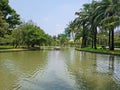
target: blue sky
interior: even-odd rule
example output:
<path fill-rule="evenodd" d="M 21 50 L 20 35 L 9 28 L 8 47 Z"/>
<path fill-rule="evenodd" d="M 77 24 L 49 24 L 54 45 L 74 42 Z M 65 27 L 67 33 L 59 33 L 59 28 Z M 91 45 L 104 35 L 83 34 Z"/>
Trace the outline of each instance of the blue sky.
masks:
<path fill-rule="evenodd" d="M 86 3 L 89 3 L 93 0 L 9 0 L 10 3 L 9 3 L 12 8 L 15 9 L 22 19 L 23 20 L 27 21 L 29 20 L 33 20 L 33 22 L 34 22 L 39 26 L 47 33 L 50 35 L 56 35 L 62 33 L 67 26 L 68 23 L 69 25 L 69 22 L 73 20 L 75 17 L 74 13 L 77 11 L 79 11 L 79 9 L 83 7 L 81 6 Z"/>

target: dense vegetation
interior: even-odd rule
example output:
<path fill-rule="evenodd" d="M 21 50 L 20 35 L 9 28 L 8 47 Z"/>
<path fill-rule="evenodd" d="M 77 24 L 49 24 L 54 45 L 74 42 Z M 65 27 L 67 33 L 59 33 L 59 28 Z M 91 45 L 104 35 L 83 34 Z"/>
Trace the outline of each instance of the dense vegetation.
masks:
<path fill-rule="evenodd" d="M 84 3 L 83 8 L 79 9 L 81 10 L 75 13 L 76 17 L 77 16 L 74 20 L 70 22 L 68 26 L 65 30 L 63 34 L 59 34 L 58 36 L 54 36 L 52 37 L 44 32 L 44 30 L 43 30 L 39 27 L 32 21 L 24 22 L 21 21 L 20 17 L 15 10 L 10 7 L 9 2 L 8 0 L 1 0 L 0 3 L 0 45 L 11 45 L 15 47 L 16 48 L 20 46 L 31 47 L 39 46 L 44 45 L 63 45 L 61 46 L 75 45 L 78 47 L 84 48 L 87 47 L 91 47 L 95 49 L 97 49 L 97 47 L 100 47 L 105 48 L 107 45 L 109 48 L 109 50 L 114 50 L 114 47 L 120 47 L 120 30 L 119 32 L 120 26 L 120 0 L 104 0 L 98 1 L 93 0 L 91 3 L 85 4 Z"/>
<path fill-rule="evenodd" d="M 86 4 L 84 4 L 82 9 L 74 14 L 77 16 L 74 20 L 69 23 L 68 30 L 68 34 L 74 33 L 72 34 L 75 35 L 74 40 L 79 46 L 80 44 L 82 49 L 83 48 L 90 46 L 95 49 L 97 49 L 97 46 L 108 46 L 110 50 L 114 50 L 115 45 L 120 46 L 119 35 L 115 33 L 116 28 L 118 33 L 119 32 L 120 22 L 120 0 L 105 0 L 97 1 L 93 0 L 92 3 Z"/>
<path fill-rule="evenodd" d="M 8 0 L 1 0 L 0 3 L 0 45 L 4 46 L 7 45 L 11 45 L 9 46 L 13 45 L 16 48 L 21 46 L 24 47 L 22 46 L 26 47 L 27 46 L 28 48 L 31 47 L 43 45 L 54 45 L 54 42 L 52 37 L 44 32 L 45 31 L 41 29 L 41 28 L 36 25 L 35 25 L 33 21 L 23 22 L 20 20 L 20 16 L 17 14 L 15 10 L 10 7 L 9 2 Z"/>
<path fill-rule="evenodd" d="M 52 45 L 52 41 L 53 41 L 52 37 L 47 34 L 45 34 L 45 33 L 41 28 L 37 26 L 31 21 L 30 21 L 26 23 L 23 23 L 17 27 L 17 28 L 12 31 L 13 44 L 15 47 L 19 46 L 24 45 L 28 47 L 34 47 L 36 44 L 37 46 L 44 45 Z"/>

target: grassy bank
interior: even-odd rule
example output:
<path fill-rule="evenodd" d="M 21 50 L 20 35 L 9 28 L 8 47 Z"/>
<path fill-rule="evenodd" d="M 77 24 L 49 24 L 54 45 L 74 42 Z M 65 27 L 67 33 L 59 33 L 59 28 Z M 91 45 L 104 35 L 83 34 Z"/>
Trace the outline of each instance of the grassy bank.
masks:
<path fill-rule="evenodd" d="M 96 49 L 95 49 L 87 47 L 88 48 L 76 48 L 76 50 L 81 51 L 89 52 L 94 53 L 107 54 L 115 55 L 119 55 L 120 57 L 120 50 L 114 50 L 112 51 L 108 49 L 98 49 L 100 48 Z"/>
<path fill-rule="evenodd" d="M 30 49 L 19 47 L 20 48 L 15 48 L 12 46 L 0 46 L 0 52 L 13 52 L 24 51 L 28 51 Z"/>
<path fill-rule="evenodd" d="M 3 52 L 13 52 L 26 51 L 30 51 L 43 50 L 53 50 L 54 47 L 52 46 L 48 46 L 34 47 L 30 47 L 28 48 L 24 46 L 25 47 L 20 46 L 22 47 L 15 48 L 12 46 L 0 46 L 0 53 Z"/>
<path fill-rule="evenodd" d="M 13 49 L 13 46 L 0 46 L 0 50 L 12 49 Z"/>

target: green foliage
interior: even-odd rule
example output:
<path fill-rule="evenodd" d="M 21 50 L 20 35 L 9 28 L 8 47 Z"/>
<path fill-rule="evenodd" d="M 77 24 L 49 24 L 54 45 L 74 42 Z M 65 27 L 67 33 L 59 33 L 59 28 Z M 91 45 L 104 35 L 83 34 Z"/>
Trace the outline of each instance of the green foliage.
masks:
<path fill-rule="evenodd" d="M 0 45 L 10 45 L 12 42 L 12 36 L 10 35 L 5 35 L 4 37 L 0 37 Z"/>
<path fill-rule="evenodd" d="M 120 48 L 120 39 L 117 39 L 115 42 L 115 46 L 116 48 Z"/>
<path fill-rule="evenodd" d="M 91 44 L 92 48 L 98 49 L 97 48 L 97 44 L 103 45 L 108 45 L 110 50 L 114 50 L 114 38 L 115 40 L 114 33 L 114 29 L 120 25 L 120 0 L 105 0 L 97 1 L 93 0 L 92 3 L 88 4 L 84 4 L 82 9 L 79 10 L 81 11 L 76 12 L 75 15 L 79 16 L 77 17 L 70 23 L 68 28 L 70 33 L 74 32 L 76 34 L 75 36 L 75 40 L 78 41 L 82 36 L 82 42 L 81 47 L 84 48 Z M 99 32 L 104 30 L 105 31 L 106 29 L 106 32 L 103 33 Z M 79 30 L 81 26 L 82 28 L 82 29 L 80 32 Z"/>
<path fill-rule="evenodd" d="M 0 50 L 2 50 L 13 49 L 13 46 L 5 45 L 4 46 L 0 46 Z"/>
<path fill-rule="evenodd" d="M 12 31 L 12 34 L 13 46 L 15 46 L 15 48 L 18 48 L 16 47 L 22 43 L 22 29 L 19 25 L 19 27 Z"/>
<path fill-rule="evenodd" d="M 55 45 L 55 41 L 54 40 L 50 35 L 46 34 L 44 34 L 44 40 L 45 40 L 44 44 L 47 45 Z"/>
<path fill-rule="evenodd" d="M 59 34 L 58 37 L 59 44 L 64 46 L 67 45 L 68 45 L 69 38 L 67 34 Z"/>
<path fill-rule="evenodd" d="M 76 50 L 89 52 L 96 53 L 107 54 L 120 55 L 120 50 L 116 50 L 112 51 L 108 49 L 100 49 L 102 48 L 95 49 L 88 47 L 84 48 L 76 48 Z"/>
<path fill-rule="evenodd" d="M 20 18 L 18 14 L 17 14 L 15 10 L 10 7 L 9 2 L 8 0 L 0 0 L 0 10 L 2 13 L 4 17 L 4 20 L 9 24 L 9 28 L 8 26 L 9 30 L 10 30 L 16 27 L 16 25 L 19 25 L 20 23 Z"/>
<path fill-rule="evenodd" d="M 34 47 L 35 45 L 39 46 L 45 44 L 43 45 L 48 45 L 46 44 L 50 45 L 52 42 L 52 40 L 51 35 L 50 37 L 47 33 L 46 35 L 45 32 L 39 27 L 35 25 L 32 21 L 27 21 L 29 22 L 25 23 L 22 24 L 14 30 L 12 31 L 13 43 L 15 47 L 19 46 L 20 45 L 27 45 L 29 47 Z"/>
<path fill-rule="evenodd" d="M 7 22 L 4 20 L 4 17 L 2 12 L 0 10 L 0 37 L 4 37 L 5 32 L 6 33 L 8 26 Z"/>
<path fill-rule="evenodd" d="M 27 24 L 26 22 L 26 24 L 22 26 L 22 33 L 23 35 L 22 36 L 23 40 L 22 40 L 24 44 L 27 44 L 28 48 L 30 46 L 34 47 L 34 45 L 40 45 L 41 42 L 44 42 L 44 34 L 43 30 L 42 30 L 38 27 L 33 24 L 32 24 L 28 22 Z"/>
<path fill-rule="evenodd" d="M 84 30 L 80 27 L 81 28 L 78 28 L 75 36 L 75 40 L 79 40 L 82 36 L 82 30 Z"/>

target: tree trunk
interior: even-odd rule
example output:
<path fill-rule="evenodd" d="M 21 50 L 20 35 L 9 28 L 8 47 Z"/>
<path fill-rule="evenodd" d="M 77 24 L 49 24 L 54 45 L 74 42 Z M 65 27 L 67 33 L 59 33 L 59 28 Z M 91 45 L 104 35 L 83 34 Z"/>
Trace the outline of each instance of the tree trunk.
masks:
<path fill-rule="evenodd" d="M 97 28 L 95 26 L 94 31 L 94 49 L 97 49 Z"/>
<path fill-rule="evenodd" d="M 86 46 L 86 40 L 87 42 L 85 34 L 82 39 L 82 43 L 81 48 L 85 48 Z"/>
<path fill-rule="evenodd" d="M 18 46 L 18 42 L 20 41 L 16 41 L 15 46 L 16 49 Z"/>
<path fill-rule="evenodd" d="M 114 29 L 112 29 L 111 32 L 111 49 L 109 50 L 114 50 Z"/>
<path fill-rule="evenodd" d="M 82 36 L 82 43 L 81 48 L 85 48 L 86 46 L 86 40 L 87 42 L 86 33 L 85 25 L 83 23 L 83 27 Z"/>
<path fill-rule="evenodd" d="M 34 47 L 35 44 L 32 44 L 31 47 Z"/>
<path fill-rule="evenodd" d="M 110 29 L 112 30 L 109 30 L 109 50 L 114 50 L 114 29 Z"/>
<path fill-rule="evenodd" d="M 92 31 L 92 40 L 91 47 L 94 48 L 94 33 Z"/>
<path fill-rule="evenodd" d="M 109 51 L 111 47 L 111 30 L 109 30 L 109 41 L 108 43 L 109 47 Z"/>

